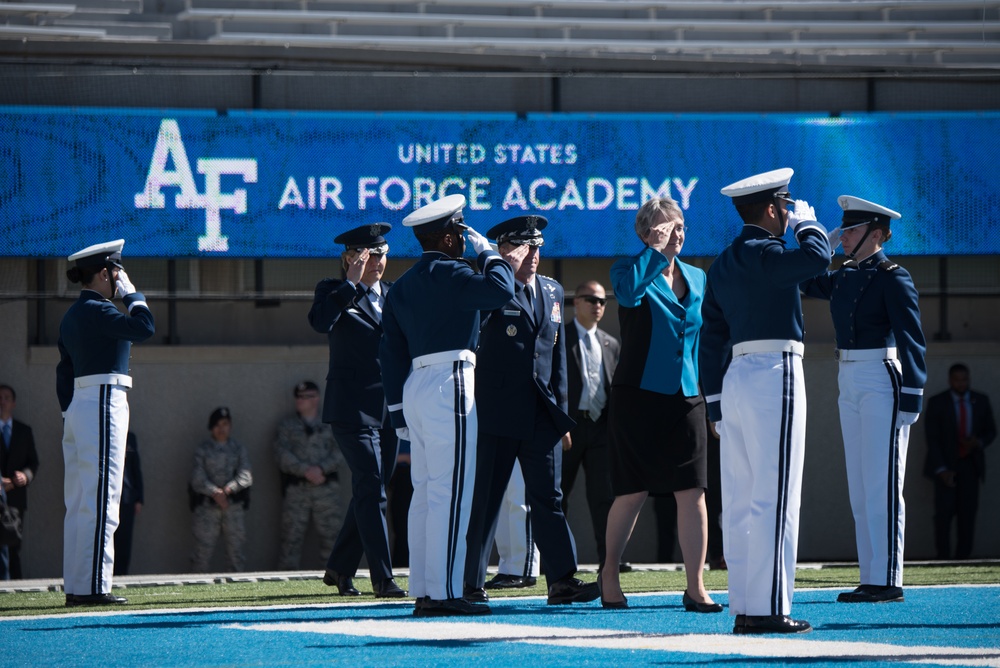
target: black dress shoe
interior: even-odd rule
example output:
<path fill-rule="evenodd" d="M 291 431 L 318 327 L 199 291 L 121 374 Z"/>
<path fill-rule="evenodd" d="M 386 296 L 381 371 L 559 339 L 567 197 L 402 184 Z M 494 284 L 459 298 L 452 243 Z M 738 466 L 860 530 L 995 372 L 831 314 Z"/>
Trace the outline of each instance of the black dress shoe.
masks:
<path fill-rule="evenodd" d="M 578 602 L 589 602 L 597 599 L 600 595 L 597 583 L 585 583 L 578 579 L 570 577 L 558 581 L 549 587 L 548 592 L 547 605 L 568 604 Z"/>
<path fill-rule="evenodd" d="M 360 591 L 355 588 L 351 577 L 347 576 L 342 576 L 331 570 L 326 570 L 323 579 L 324 584 L 328 586 L 336 586 L 340 596 L 361 596 Z"/>
<path fill-rule="evenodd" d="M 708 613 L 717 613 L 723 611 L 723 605 L 714 602 L 708 603 L 698 603 L 691 598 L 686 590 L 685 590 L 682 597 L 682 602 L 685 610 L 689 612 Z"/>
<path fill-rule="evenodd" d="M 733 633 L 736 634 L 740 634 L 745 633 L 744 629 L 746 624 L 746 614 L 737 614 L 735 618 Z"/>
<path fill-rule="evenodd" d="M 609 609 L 626 609 L 629 607 L 627 599 L 623 594 L 623 601 L 607 601 L 603 595 L 603 589 L 601 576 L 599 573 L 597 581 L 597 586 L 602 608 Z"/>
<path fill-rule="evenodd" d="M 461 598 L 456 598 L 441 600 L 435 600 L 425 597 L 422 605 L 414 608 L 414 615 L 418 617 L 468 616 L 479 615 L 490 615 L 491 611 L 488 605 L 471 603 Z"/>
<path fill-rule="evenodd" d="M 904 596 L 902 587 L 870 585 L 862 585 L 851 592 L 841 593 L 838 597 L 838 602 L 857 603 L 873 603 L 896 602 L 904 602 Z"/>
<path fill-rule="evenodd" d="M 376 598 L 406 598 L 407 592 L 399 587 L 392 578 L 388 578 L 374 585 L 373 590 Z"/>
<path fill-rule="evenodd" d="M 489 596 L 484 588 L 478 588 L 465 585 L 463 591 L 463 599 L 471 603 L 475 603 L 484 604 L 489 602 Z"/>
<path fill-rule="evenodd" d="M 759 616 L 745 615 L 743 625 L 738 624 L 734 627 L 733 634 L 758 634 L 781 633 L 785 634 L 810 632 L 812 628 L 808 622 L 803 620 L 795 620 L 785 615 Z"/>
<path fill-rule="evenodd" d="M 116 596 L 110 593 L 103 594 L 83 595 L 74 595 L 66 594 L 66 607 L 93 606 L 110 605 L 122 605 L 127 604 L 127 598 Z"/>
<path fill-rule="evenodd" d="M 487 589 L 498 589 L 521 588 L 534 587 L 537 583 L 536 578 L 528 576 L 528 577 L 499 573 L 483 586 Z"/>
<path fill-rule="evenodd" d="M 625 562 L 621 562 L 619 565 L 619 573 L 628 573 L 633 571 L 633 567 L 629 563 Z"/>

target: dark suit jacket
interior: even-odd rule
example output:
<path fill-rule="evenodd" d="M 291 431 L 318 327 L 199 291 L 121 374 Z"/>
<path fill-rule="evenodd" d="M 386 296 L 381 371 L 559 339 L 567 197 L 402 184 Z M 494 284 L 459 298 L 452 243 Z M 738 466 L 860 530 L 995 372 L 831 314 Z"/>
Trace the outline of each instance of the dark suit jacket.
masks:
<path fill-rule="evenodd" d="M 373 312 L 370 300 L 366 297 L 360 297 L 355 287 L 345 280 L 325 279 L 316 286 L 313 304 L 308 316 L 311 326 L 318 332 L 327 334 L 330 352 L 322 421 L 352 427 L 371 427 L 380 428 L 387 424 L 388 413 L 386 407 L 379 356 L 379 344 L 382 334 L 382 327 Z M 392 284 L 382 281 L 379 286 L 384 297 Z"/>
<path fill-rule="evenodd" d="M 11 426 L 11 441 L 9 449 L 4 449 L 1 436 L 0 439 L 0 469 L 3 477 L 10 478 L 15 471 L 24 471 L 31 481 L 36 473 L 39 466 L 39 461 L 31 427 L 26 424 L 14 419 Z M 27 496 L 26 487 L 16 487 L 7 493 L 8 502 L 11 506 L 23 511 L 27 508 Z"/>
<path fill-rule="evenodd" d="M 576 323 L 572 321 L 565 326 L 568 363 L 568 405 L 571 413 L 579 408 L 583 386 L 582 376 L 585 365 L 583 359 L 584 351 L 580 344 Z M 602 364 L 606 392 L 610 397 L 611 383 L 620 355 L 620 343 L 617 339 L 598 327 L 595 335 L 602 349 Z M 607 410 L 606 403 L 603 411 Z"/>
<path fill-rule="evenodd" d="M 475 394 L 480 432 L 525 440 L 533 437 L 537 406 L 542 404 L 560 435 L 569 432 L 576 423 L 568 416 L 565 332 L 563 310 L 564 290 L 554 279 L 536 275 L 536 294 L 542 299 L 535 313 L 527 313 L 517 297 L 500 308 L 485 314 L 477 353 Z"/>
<path fill-rule="evenodd" d="M 958 420 L 951 392 L 949 390 L 930 397 L 925 418 L 925 430 L 927 449 L 924 470 L 925 476 L 934 477 L 937 470 L 943 468 L 953 471 L 957 470 L 959 459 L 958 436 Z M 984 447 L 989 445 L 996 437 L 996 427 L 988 396 L 970 390 L 970 401 L 972 405 L 972 434 L 980 439 Z M 970 454 L 979 478 L 985 478 L 985 461 L 983 448 L 977 448 Z"/>

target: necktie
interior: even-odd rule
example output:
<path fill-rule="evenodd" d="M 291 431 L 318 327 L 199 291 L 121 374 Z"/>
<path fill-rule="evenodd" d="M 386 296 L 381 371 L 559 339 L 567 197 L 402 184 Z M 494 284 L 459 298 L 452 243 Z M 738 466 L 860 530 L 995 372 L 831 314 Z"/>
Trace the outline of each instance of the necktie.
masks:
<path fill-rule="evenodd" d="M 2 429 L 4 444 L 5 447 L 9 447 L 11 439 L 11 426 L 9 423 L 5 423 Z"/>
<path fill-rule="evenodd" d="M 531 290 L 529 285 L 525 284 L 524 289 L 524 295 L 525 301 L 528 307 L 529 312 L 533 314 L 534 312 L 532 296 Z"/>
<path fill-rule="evenodd" d="M 967 457 L 969 453 L 969 449 L 967 444 L 968 426 L 968 417 L 965 398 L 964 396 L 959 399 L 958 432 L 959 456 L 963 458 Z"/>
<path fill-rule="evenodd" d="M 583 340 L 585 353 L 587 382 L 588 408 L 588 414 L 595 423 L 600 417 L 606 398 L 606 393 L 601 382 L 601 358 L 599 349 L 593 333 L 588 333 Z"/>
<path fill-rule="evenodd" d="M 368 289 L 368 295 L 377 321 L 380 322 L 382 314 L 381 298 L 379 294 L 372 289 Z"/>

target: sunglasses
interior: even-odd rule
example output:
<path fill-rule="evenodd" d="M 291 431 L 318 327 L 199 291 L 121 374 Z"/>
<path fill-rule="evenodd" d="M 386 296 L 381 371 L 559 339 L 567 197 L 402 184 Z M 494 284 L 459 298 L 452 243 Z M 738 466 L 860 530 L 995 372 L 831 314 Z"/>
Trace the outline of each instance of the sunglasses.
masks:
<path fill-rule="evenodd" d="M 581 295 L 577 297 L 583 300 L 590 304 L 595 304 L 603 306 L 607 304 L 607 299 L 594 296 L 595 295 Z"/>

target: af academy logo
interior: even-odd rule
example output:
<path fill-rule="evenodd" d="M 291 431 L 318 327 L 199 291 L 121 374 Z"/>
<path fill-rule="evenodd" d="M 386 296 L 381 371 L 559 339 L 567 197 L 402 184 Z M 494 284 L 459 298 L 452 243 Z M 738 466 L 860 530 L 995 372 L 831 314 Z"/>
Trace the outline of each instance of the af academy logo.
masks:
<path fill-rule="evenodd" d="M 245 214 L 247 210 L 247 190 L 235 189 L 229 193 L 221 193 L 221 176 L 226 175 L 241 176 L 245 183 L 257 183 L 257 159 L 229 158 L 197 158 L 197 173 L 205 176 L 205 192 L 198 192 L 186 153 L 177 121 L 164 118 L 160 126 L 143 192 L 135 194 L 134 201 L 137 209 L 165 209 L 166 198 L 161 189 L 165 187 L 175 187 L 179 190 L 173 201 L 177 209 L 205 209 L 205 234 L 198 237 L 198 252 L 228 252 L 228 237 L 222 235 L 221 224 L 221 211 L 226 210 L 239 214 Z M 172 161 L 174 169 L 168 169 L 168 161 Z"/>

